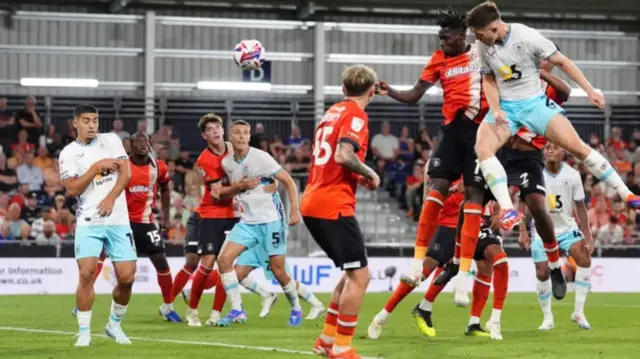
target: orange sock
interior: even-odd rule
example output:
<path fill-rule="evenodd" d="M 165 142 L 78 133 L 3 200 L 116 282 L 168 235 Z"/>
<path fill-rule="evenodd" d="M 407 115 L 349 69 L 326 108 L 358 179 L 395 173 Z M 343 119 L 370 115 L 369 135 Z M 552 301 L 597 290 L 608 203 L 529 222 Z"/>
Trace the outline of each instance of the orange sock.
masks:
<path fill-rule="evenodd" d="M 432 280 L 430 285 L 426 293 L 424 298 L 428 301 L 432 303 L 434 302 L 436 298 L 443 289 L 445 287 L 442 285 L 435 285 Z M 443 267 L 437 267 L 435 272 L 434 275 L 434 279 L 438 277 L 439 274 L 443 271 Z"/>
<path fill-rule="evenodd" d="M 474 203 L 466 203 L 464 206 L 464 222 L 462 227 L 460 255 L 460 272 L 469 272 L 471 268 L 471 265 L 476 247 L 481 226 L 481 222 L 482 206 Z"/>
<path fill-rule="evenodd" d="M 509 278 L 509 267 L 507 258 L 506 253 L 502 252 L 494 257 L 493 262 L 493 285 L 494 289 L 493 304 L 493 308 L 496 309 L 502 310 L 504 305 L 505 300 L 507 295 Z"/>
<path fill-rule="evenodd" d="M 558 244 L 554 236 L 554 242 L 552 243 L 543 243 L 548 259 L 550 263 L 555 263 L 559 261 L 559 249 Z"/>
<path fill-rule="evenodd" d="M 157 281 L 160 288 L 164 304 L 172 304 L 172 276 L 170 270 L 167 270 L 163 272 L 161 271 L 157 272 Z"/>
<path fill-rule="evenodd" d="M 388 313 L 392 313 L 396 307 L 406 296 L 412 292 L 415 288 L 401 281 L 396 288 L 392 295 L 386 303 L 384 308 Z"/>
<path fill-rule="evenodd" d="M 334 339 L 336 335 L 338 323 L 339 307 L 338 303 L 331 302 L 327 310 L 327 314 L 325 320 L 323 331 L 321 335 L 321 339 L 326 343 L 330 344 L 334 342 Z"/>
<path fill-rule="evenodd" d="M 209 275 L 206 280 L 205 282 L 204 289 L 207 290 L 213 288 L 218 282 L 220 277 L 218 272 L 217 270 L 213 270 Z"/>
<path fill-rule="evenodd" d="M 428 247 L 437 227 L 438 223 L 437 219 L 444 203 L 444 197 L 440 192 L 432 190 L 428 194 L 420 214 L 417 231 L 416 240 L 414 251 L 414 258 L 421 260 L 425 257 Z"/>
<path fill-rule="evenodd" d="M 185 265 L 176 275 L 173 282 L 172 291 L 172 298 L 171 302 L 174 302 L 176 298 L 184 288 L 187 283 L 192 275 L 192 271 L 189 266 Z"/>
<path fill-rule="evenodd" d="M 351 347 L 352 340 L 354 335 L 357 324 L 357 316 L 346 315 L 344 314 L 339 314 L 338 319 L 338 325 L 334 343 L 333 346 L 333 352 L 340 353 L 349 350 Z"/>
<path fill-rule="evenodd" d="M 471 316 L 474 317 L 480 318 L 482 314 L 484 308 L 488 299 L 490 289 L 491 285 L 491 277 L 480 274 L 478 274 L 475 279 L 473 288 L 472 293 L 473 294 L 472 301 L 471 312 Z"/>

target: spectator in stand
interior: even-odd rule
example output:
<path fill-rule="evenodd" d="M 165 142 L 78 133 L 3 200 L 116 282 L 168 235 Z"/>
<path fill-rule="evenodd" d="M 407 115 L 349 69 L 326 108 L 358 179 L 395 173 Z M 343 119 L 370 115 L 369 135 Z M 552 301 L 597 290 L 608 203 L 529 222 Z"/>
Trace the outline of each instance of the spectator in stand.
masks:
<path fill-rule="evenodd" d="M 59 194 L 54 197 L 54 203 L 53 207 L 56 212 L 59 213 L 64 210 L 66 210 L 65 206 L 65 199 L 64 195 L 60 194 Z"/>
<path fill-rule="evenodd" d="M 168 176 L 173 182 L 177 192 L 184 193 L 185 191 L 184 179 L 184 175 L 178 172 L 177 169 L 176 162 L 171 159 L 166 160 Z"/>
<path fill-rule="evenodd" d="M 30 228 L 29 224 L 23 222 L 20 226 L 18 235 L 15 239 L 22 242 L 21 244 L 28 245 L 30 245 L 34 238 L 30 236 Z"/>
<path fill-rule="evenodd" d="M 12 203 L 9 207 L 6 218 L 5 217 L 5 222 L 10 228 L 11 237 L 15 238 L 20 236 L 20 229 L 22 225 L 27 223 L 20 218 L 21 212 L 20 206 L 16 203 Z"/>
<path fill-rule="evenodd" d="M 40 217 L 36 219 L 31 224 L 31 237 L 35 238 L 44 231 L 44 226 L 45 222 L 52 220 L 52 209 L 48 207 L 42 207 L 40 211 Z M 29 222 L 26 218 L 25 221 Z"/>
<path fill-rule="evenodd" d="M 12 240 L 13 238 L 13 234 L 11 233 L 11 229 L 9 224 L 7 222 L 3 222 L 0 226 L 0 240 Z"/>
<path fill-rule="evenodd" d="M 407 177 L 406 188 L 406 196 L 405 194 L 408 209 L 407 216 L 417 217 L 413 215 L 420 213 L 422 206 L 422 201 L 418 201 L 421 197 L 421 191 L 423 188 L 425 162 L 420 159 L 417 159 L 413 167 L 413 174 Z"/>
<path fill-rule="evenodd" d="M 4 193 L 9 194 L 13 193 L 18 187 L 18 182 L 16 172 L 12 169 L 7 168 L 7 160 L 4 153 L 0 152 L 0 193 Z"/>
<path fill-rule="evenodd" d="M 614 151 L 614 157 L 610 161 L 613 168 L 621 175 L 623 175 L 633 170 L 633 165 L 628 159 L 627 153 L 624 149 L 620 151 Z"/>
<path fill-rule="evenodd" d="M 268 143 L 265 132 L 264 131 L 264 127 L 262 123 L 257 123 L 254 129 L 254 133 L 250 135 L 250 146 L 255 148 L 259 148 L 269 153 L 268 149 L 264 149 L 262 146 L 262 142 L 265 141 Z"/>
<path fill-rule="evenodd" d="M 42 191 L 44 182 L 44 178 L 42 170 L 34 164 L 34 158 L 33 153 L 26 153 L 24 157 L 24 163 L 17 168 L 16 170 L 18 182 L 22 184 L 29 184 L 29 191 Z"/>
<path fill-rule="evenodd" d="M 7 107 L 7 99 L 4 97 L 0 97 L 0 146 L 2 146 L 2 150 L 0 152 L 4 152 L 6 156 L 10 156 L 10 148 L 12 143 L 14 139 L 15 119 L 14 115 Z"/>
<path fill-rule="evenodd" d="M 176 171 L 184 175 L 189 171 L 193 169 L 194 163 L 195 162 L 191 160 L 189 156 L 189 152 L 185 150 L 184 150 L 180 152 L 179 157 L 175 162 L 176 166 Z"/>
<path fill-rule="evenodd" d="M 58 213 L 56 221 L 56 232 L 61 237 L 59 238 L 64 238 L 70 234 L 71 228 L 71 223 L 73 219 L 73 215 L 69 211 L 65 209 L 60 209 Z"/>
<path fill-rule="evenodd" d="M 49 154 L 47 147 L 43 146 L 42 146 L 38 148 L 37 156 L 34 161 L 34 165 L 38 167 L 43 171 L 46 169 L 53 167 L 54 160 L 53 160 Z"/>
<path fill-rule="evenodd" d="M 415 148 L 413 139 L 409 137 L 409 126 L 403 126 L 399 140 L 398 138 L 399 146 L 396 150 L 395 157 L 400 159 L 408 164 L 412 164 L 415 158 L 414 154 Z"/>
<path fill-rule="evenodd" d="M 170 202 L 173 203 L 177 198 L 182 197 L 180 193 L 176 191 L 174 182 L 170 180 L 168 183 L 168 185 L 170 192 Z"/>
<path fill-rule="evenodd" d="M 23 207 L 26 204 L 29 193 L 29 188 L 28 184 L 20 184 L 18 187 L 18 192 L 14 194 L 14 195 L 11 200 L 11 204 L 16 203 L 19 207 L 19 208 Z"/>
<path fill-rule="evenodd" d="M 51 124 L 47 125 L 46 131 L 44 135 L 44 140 L 41 140 L 40 143 L 44 143 L 48 148 L 53 142 L 54 137 L 57 133 L 56 128 L 54 124 Z"/>
<path fill-rule="evenodd" d="M 636 225 L 635 221 L 629 220 L 627 220 L 626 223 L 624 230 L 624 236 L 623 243 L 626 245 L 632 245 L 636 244 L 638 238 Z"/>
<path fill-rule="evenodd" d="M 621 128 L 617 127 L 613 127 L 611 130 L 611 137 L 607 143 L 607 147 L 612 147 L 616 151 L 621 151 L 626 150 L 627 146 L 628 146 L 627 142 L 622 139 L 622 132 Z"/>
<path fill-rule="evenodd" d="M 631 172 L 627 174 L 627 185 L 632 193 L 640 193 L 640 176 L 638 176 L 633 172 Z"/>
<path fill-rule="evenodd" d="M 10 196 L 5 193 L 0 192 L 0 218 L 3 222 L 6 217 L 8 211 L 10 200 Z"/>
<path fill-rule="evenodd" d="M 287 149 L 279 135 L 274 135 L 273 141 L 270 145 L 270 151 L 269 151 L 273 157 L 277 160 L 282 155 L 286 155 Z"/>
<path fill-rule="evenodd" d="M 136 125 L 136 132 L 139 132 L 148 134 L 148 124 L 146 120 L 144 119 L 142 119 L 138 121 Z"/>
<path fill-rule="evenodd" d="M 622 243 L 623 239 L 624 230 L 621 225 L 618 224 L 618 220 L 616 216 L 611 216 L 608 224 L 601 226 L 597 232 L 596 241 L 598 242 L 598 246 L 614 245 Z"/>
<path fill-rule="evenodd" d="M 58 158 L 60 153 L 64 147 L 64 143 L 62 135 L 58 133 L 55 133 L 52 138 L 52 142 L 48 145 L 48 149 L 54 158 Z"/>
<path fill-rule="evenodd" d="M 73 121 L 73 119 L 69 119 L 67 122 L 67 130 L 65 135 L 63 138 L 63 143 L 66 147 L 67 144 L 71 143 L 76 140 L 77 136 L 77 131 L 74 126 Z"/>
<path fill-rule="evenodd" d="M 44 190 L 48 196 L 52 198 L 58 193 L 65 192 L 60 179 L 59 166 L 58 161 L 54 161 L 52 167 L 43 170 L 44 184 Z"/>
<path fill-rule="evenodd" d="M 273 156 L 270 151 L 270 147 L 269 143 L 267 139 L 262 139 L 259 143 L 259 147 L 256 147 L 268 153 Z"/>
<path fill-rule="evenodd" d="M 285 162 L 287 166 L 287 171 L 292 174 L 300 175 L 307 174 L 311 161 L 311 146 L 309 140 L 304 140 L 299 146 L 294 148 L 290 156 L 288 156 Z"/>
<path fill-rule="evenodd" d="M 304 140 L 308 141 L 308 139 L 304 138 L 301 134 L 301 133 L 300 129 L 298 125 L 294 125 L 291 127 L 291 131 L 290 135 L 285 144 L 289 147 L 294 148 L 296 148 L 302 145 Z"/>
<path fill-rule="evenodd" d="M 131 137 L 130 133 L 124 130 L 124 125 L 122 120 L 118 118 L 117 118 L 113 121 L 112 126 L 112 130 L 111 132 L 116 134 L 120 139 L 122 142 L 126 139 Z"/>
<path fill-rule="evenodd" d="M 182 202 L 182 206 L 190 212 L 192 212 L 197 208 L 201 201 L 202 197 L 201 191 L 201 187 L 197 185 L 192 185 L 187 187 L 186 194 Z M 187 217 L 183 217 L 183 220 L 185 220 L 185 225 Z"/>
<path fill-rule="evenodd" d="M 592 233 L 598 233 L 598 230 L 603 226 L 609 224 L 610 213 L 607 207 L 606 201 L 604 197 L 600 196 L 595 198 L 595 206 L 588 211 L 589 222 Z"/>
<path fill-rule="evenodd" d="M 625 224 L 630 217 L 628 212 L 627 211 L 626 204 L 622 201 L 621 200 L 613 203 L 612 207 L 611 214 L 617 218 L 617 223 L 621 224 Z"/>
<path fill-rule="evenodd" d="M 18 147 L 14 150 L 12 150 L 12 157 L 10 157 L 7 161 L 7 168 L 15 170 L 21 165 L 24 163 L 24 152 L 21 147 Z"/>
<path fill-rule="evenodd" d="M 427 128 L 423 128 L 420 130 L 419 137 L 415 140 L 415 145 L 416 157 L 419 157 L 420 153 L 424 150 L 432 150 L 435 146 L 435 142 L 430 135 Z"/>
<path fill-rule="evenodd" d="M 42 233 L 41 233 L 36 236 L 31 235 L 35 239 L 35 243 L 39 245 L 49 245 L 58 244 L 61 240 L 60 236 L 56 233 L 55 228 L 56 228 L 55 223 L 51 220 L 47 220 L 44 224 Z M 32 232 L 33 234 L 33 229 Z"/>
<path fill-rule="evenodd" d="M 29 142 L 29 135 L 27 129 L 22 129 L 18 132 L 17 139 L 18 141 L 11 145 L 11 152 L 21 151 L 23 153 L 35 152 L 36 147 L 33 143 Z"/>
<path fill-rule="evenodd" d="M 169 230 L 168 235 L 169 239 L 173 245 L 178 245 L 183 243 L 185 239 L 186 235 L 186 228 L 183 222 L 182 213 L 175 213 L 173 217 L 172 224 L 172 228 Z"/>
<path fill-rule="evenodd" d="M 184 220 L 189 218 L 190 212 L 183 206 L 183 202 L 182 197 L 178 197 L 176 200 L 171 203 L 170 214 L 170 218 L 175 218 L 175 214 L 180 214 L 182 216 L 183 222 L 186 226 L 186 220 Z"/>
<path fill-rule="evenodd" d="M 390 124 L 387 122 L 383 122 L 381 132 L 374 136 L 371 141 L 371 150 L 377 165 L 377 170 L 379 174 L 383 174 L 388 164 L 395 160 L 396 149 L 398 149 L 400 145 L 397 137 L 391 134 Z"/>
<path fill-rule="evenodd" d="M 590 141 L 589 143 L 591 148 L 595 149 L 597 151 L 602 154 L 606 154 L 605 148 L 601 141 L 599 136 L 596 133 L 592 133 L 590 137 Z"/>
<path fill-rule="evenodd" d="M 42 134 L 43 126 L 40 115 L 36 109 L 36 99 L 32 95 L 26 98 L 24 110 L 17 112 L 15 117 L 20 129 L 25 129 L 28 133 L 28 141 L 35 146 L 39 145 L 39 139 Z"/>
<path fill-rule="evenodd" d="M 151 144 L 162 144 L 165 149 L 169 147 L 170 143 L 169 144 L 173 131 L 173 127 L 170 120 L 165 120 L 161 126 L 151 138 Z"/>
<path fill-rule="evenodd" d="M 637 162 L 637 157 L 640 153 L 640 148 L 639 148 L 637 143 L 635 140 L 631 140 L 628 144 L 625 155 L 625 161 L 633 163 Z"/>
<path fill-rule="evenodd" d="M 39 218 L 40 214 L 38 207 L 37 193 L 32 191 L 29 195 L 25 205 L 21 210 L 20 218 L 26 221 L 30 226 Z"/>
<path fill-rule="evenodd" d="M 180 143 L 180 139 L 176 133 L 172 133 L 169 140 L 169 144 L 167 147 L 168 157 L 174 159 L 179 157 L 180 153 L 181 146 Z"/>

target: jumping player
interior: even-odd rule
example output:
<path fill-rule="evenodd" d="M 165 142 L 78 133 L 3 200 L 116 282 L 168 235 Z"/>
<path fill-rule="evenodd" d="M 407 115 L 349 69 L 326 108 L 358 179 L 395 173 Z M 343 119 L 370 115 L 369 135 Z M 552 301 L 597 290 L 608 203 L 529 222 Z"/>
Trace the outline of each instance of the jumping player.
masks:
<path fill-rule="evenodd" d="M 356 200 L 355 196 L 358 183 L 372 190 L 379 186 L 380 180 L 375 171 L 363 163 L 368 147 L 369 130 L 368 116 L 364 110 L 373 98 L 377 76 L 373 70 L 363 65 L 355 65 L 347 68 L 342 75 L 344 101 L 335 104 L 326 112 L 315 131 L 313 157 L 309 172 L 309 180 L 301 201 L 301 210 L 304 222 L 313 238 L 337 267 L 343 269 L 345 273 L 334 290 L 322 333 L 314 345 L 313 352 L 333 358 L 360 359 L 351 345 L 363 299 L 370 280 L 370 275 L 363 237 L 355 215 Z"/>
<path fill-rule="evenodd" d="M 302 321 L 302 311 L 299 301 L 295 282 L 285 269 L 285 259 L 287 248 L 288 225 L 293 226 L 300 222 L 297 186 L 289 174 L 266 152 L 249 146 L 250 134 L 250 126 L 246 121 L 238 120 L 231 124 L 231 140 L 233 153 L 223 159 L 222 164 L 226 178 L 230 182 L 230 186 L 218 185 L 213 194 L 216 199 L 236 198 L 242 210 L 241 221 L 236 224 L 228 235 L 228 240 L 223 248 L 217 261 L 225 291 L 230 299 L 232 309 L 227 316 L 217 322 L 217 326 L 228 326 L 235 322 L 243 322 L 247 320 L 240 295 L 238 278 L 234 269 L 234 261 L 245 251 L 259 245 L 268 255 L 270 269 L 282 287 L 284 293 L 291 305 L 291 312 L 288 322 L 290 326 L 299 326 Z M 285 186 L 289 198 L 291 211 L 288 223 L 282 202 L 278 193 L 269 193 L 264 190 L 264 185 L 274 183 L 276 179 Z"/>
<path fill-rule="evenodd" d="M 439 81 L 442 87 L 444 100 L 442 111 L 444 118 L 442 129 L 443 137 L 432 155 L 428 171 L 431 183 L 421 215 L 424 219 L 419 222 L 413 263 L 410 275 L 416 283 L 420 280 L 423 260 L 428 247 L 437 227 L 437 219 L 452 182 L 462 175 L 464 179 L 466 201 L 464 212 L 465 219 L 461 237 L 463 243 L 460 262 L 460 271 L 467 275 L 470 269 L 480 229 L 481 215 L 485 183 L 480 171 L 473 146 L 475 142 L 479 124 L 489 109 L 482 90 L 481 75 L 478 71 L 480 62 L 477 46 L 469 44 L 466 40 L 467 28 L 465 21 L 466 13 L 451 9 L 438 15 L 440 48 L 434 52 L 414 88 L 407 91 L 397 92 L 384 82 L 380 82 L 380 94 L 389 96 L 405 103 L 415 103 L 423 96 L 427 89 Z"/>
<path fill-rule="evenodd" d="M 544 181 L 547 191 L 546 200 L 547 208 L 552 219 L 559 245 L 563 250 L 575 260 L 577 267 L 575 274 L 575 282 L 576 290 L 574 311 L 570 317 L 575 322 L 582 328 L 590 330 L 590 326 L 584 314 L 584 306 L 590 285 L 591 250 L 593 246 L 593 240 L 590 230 L 586 206 L 584 202 L 585 196 L 580 174 L 564 162 L 565 151 L 550 142 L 545 149 L 546 164 L 544 174 Z M 543 313 L 543 322 L 538 330 L 550 330 L 555 326 L 551 309 L 549 267 L 540 236 L 537 233 L 537 223 L 533 226 L 532 233 L 533 240 L 524 232 L 520 232 L 520 245 L 526 249 L 531 248 L 532 257 L 536 267 L 538 299 Z M 573 216 L 573 206 L 575 206 L 579 224 L 575 220 Z"/>
<path fill-rule="evenodd" d="M 368 329 L 368 337 L 371 339 L 378 339 L 382 333 L 382 331 L 391 314 L 399 303 L 435 270 L 434 278 L 438 276 L 444 264 L 448 262 L 453 256 L 456 244 L 456 227 L 458 218 L 458 214 L 464 200 L 464 192 L 449 190 L 449 194 L 443 204 L 443 208 L 438 218 L 438 225 L 435 234 L 424 259 L 421 281 L 417 283 L 413 282 L 413 278 L 403 277 L 392 295 L 386 303 L 384 307 L 374 318 Z M 432 303 L 440 292 L 444 287 L 443 285 L 437 285 L 432 282 L 429 287 L 425 295 L 425 301 Z M 426 321 L 428 325 L 424 332 L 426 336 L 435 336 L 435 331 L 429 317 Z M 459 181 L 453 184 L 452 188 L 455 188 Z M 421 216 L 421 220 L 425 217 Z"/>
<path fill-rule="evenodd" d="M 483 71 L 483 86 L 491 110 L 478 131 L 476 150 L 482 172 L 491 191 L 502 208 L 501 225 L 504 229 L 512 229 L 521 222 L 522 214 L 514 208 L 509 193 L 506 172 L 495 154 L 520 127 L 524 126 L 570 152 L 578 160 L 584 162 L 585 166 L 594 176 L 616 189 L 617 193 L 633 208 L 640 208 L 640 197 L 633 194 L 605 158 L 582 141 L 558 104 L 546 97 L 540 87 L 540 60 L 545 59 L 557 66 L 585 91 L 591 103 L 602 109 L 605 105 L 604 97 L 597 92 L 574 63 L 558 51 L 555 45 L 536 30 L 522 24 L 508 24 L 503 22 L 496 4 L 488 0 L 470 11 L 467 23 L 476 36 Z M 547 250 L 550 244 L 545 242 Z"/>
<path fill-rule="evenodd" d="M 521 127 L 516 134 L 499 150 L 498 157 L 506 170 L 508 185 L 516 187 L 520 190 L 520 206 L 524 208 L 526 206 L 536 222 L 537 230 L 548 249 L 547 254 L 551 271 L 552 292 L 556 299 L 563 299 L 566 293 L 566 282 L 562 275 L 558 248 L 551 219 L 546 209 L 545 198 L 546 194 L 543 175 L 544 161 L 542 150 L 547 142 L 543 136 L 537 135 L 526 127 Z M 571 88 L 566 82 L 552 74 L 554 65 L 546 60 L 540 60 L 541 70 L 541 84 L 546 96 L 561 106 L 570 96 Z M 440 278 L 436 279 L 436 284 L 449 280 L 448 276 L 453 277 L 457 272 L 456 265 L 448 265 Z M 463 293 L 466 289 L 459 284 L 463 281 L 456 280 L 456 293 Z M 521 231 L 527 231 L 527 226 L 520 226 Z"/>
<path fill-rule="evenodd" d="M 150 147 L 150 138 L 144 133 L 140 132 L 134 134 L 131 138 L 131 154 L 130 158 L 131 170 L 131 178 L 126 189 L 127 206 L 129 211 L 129 217 L 138 254 L 143 254 L 148 256 L 157 272 L 157 280 L 160 287 L 164 303 L 160 306 L 159 313 L 170 322 L 182 322 L 180 316 L 174 311 L 172 303 L 172 276 L 165 252 L 165 247 L 155 222 L 152 210 L 155 206 L 158 190 L 160 190 L 163 215 L 163 228 L 167 229 L 171 227 L 169 214 L 170 206 L 170 192 L 168 187 L 169 177 L 166 164 L 161 160 L 154 159 L 149 155 Z"/>
<path fill-rule="evenodd" d="M 201 325 L 197 309 L 208 278 L 211 274 L 218 255 L 225 240 L 226 235 L 238 221 L 238 215 L 235 210 L 232 199 L 222 200 L 217 200 L 212 196 L 211 189 L 214 184 L 226 178 L 221 163 L 223 158 L 230 153 L 230 145 L 224 141 L 223 119 L 217 115 L 210 113 L 203 116 L 198 123 L 202 136 L 207 142 L 207 147 L 197 159 L 196 164 L 205 183 L 205 192 L 198 210 L 200 219 L 198 229 L 198 254 L 201 254 L 200 265 L 193 276 L 189 304 L 186 317 L 189 326 L 199 327 Z"/>
<path fill-rule="evenodd" d="M 104 247 L 113 264 L 117 279 L 117 283 L 113 291 L 113 299 L 108 323 L 105 330 L 107 335 L 115 339 L 117 344 L 131 344 L 121 327 L 121 321 L 126 312 L 135 276 L 137 258 L 134 241 L 129 220 L 124 190 L 131 177 L 128 157 L 119 138 L 113 133 L 98 134 L 99 117 L 97 109 L 90 105 L 79 105 L 74 110 L 73 124 L 78 133 L 77 140 L 66 146 L 61 153 L 59 161 L 62 182 L 69 196 L 79 196 L 79 207 L 77 213 L 78 224 L 75 235 L 75 254 L 79 270 L 79 280 L 76 295 L 76 303 L 79 332 L 76 347 L 88 347 L 91 342 L 91 324 L 92 308 L 95 297 L 94 288 L 95 274 L 100 255 Z"/>

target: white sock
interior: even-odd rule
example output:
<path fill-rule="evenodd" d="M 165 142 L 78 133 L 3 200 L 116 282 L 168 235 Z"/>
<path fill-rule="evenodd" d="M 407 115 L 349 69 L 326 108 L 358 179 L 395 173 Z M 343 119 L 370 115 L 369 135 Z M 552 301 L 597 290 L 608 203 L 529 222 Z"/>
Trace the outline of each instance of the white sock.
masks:
<path fill-rule="evenodd" d="M 109 325 L 120 325 L 122 319 L 126 313 L 127 307 L 127 305 L 121 305 L 112 300 L 111 309 L 109 320 Z"/>
<path fill-rule="evenodd" d="M 548 279 L 544 281 L 537 280 L 536 289 L 541 310 L 543 311 L 544 320 L 552 319 L 553 318 L 551 306 L 551 292 L 552 286 L 551 281 L 552 280 Z"/>
<path fill-rule="evenodd" d="M 463 293 L 467 293 L 466 287 L 468 282 L 469 272 L 460 270 L 458 274 L 455 279 L 454 287 L 454 291 L 463 292 Z"/>
<path fill-rule="evenodd" d="M 561 267 L 561 263 L 558 259 L 558 261 L 550 262 L 552 261 L 547 262 L 549 263 L 549 269 L 553 270 Z"/>
<path fill-rule="evenodd" d="M 285 295 L 290 303 L 292 310 L 300 311 L 301 307 L 299 302 L 298 295 L 295 282 L 292 278 L 288 284 L 282 287 Z"/>
<path fill-rule="evenodd" d="M 263 298 L 269 297 L 273 294 L 272 293 L 261 287 L 256 281 L 249 277 L 247 277 L 241 281 L 240 284 L 248 290 L 254 293 L 259 295 Z"/>
<path fill-rule="evenodd" d="M 172 303 L 164 303 L 163 306 L 163 310 L 167 312 L 173 311 L 174 310 L 173 305 Z"/>
<path fill-rule="evenodd" d="M 606 159 L 598 152 L 592 149 L 584 161 L 585 166 L 591 173 L 593 175 L 600 180 L 605 182 L 608 186 L 613 187 L 624 201 L 632 193 L 626 185 L 620 176 Z"/>
<path fill-rule="evenodd" d="M 386 311 L 387 310 L 383 308 L 376 316 L 376 319 L 386 322 L 388 319 L 390 315 L 390 313 Z"/>
<path fill-rule="evenodd" d="M 92 311 L 90 310 L 88 311 L 78 311 L 77 314 L 77 319 L 79 327 L 79 331 L 82 332 L 90 332 L 91 330 L 90 325 L 91 327 L 91 323 Z"/>
<path fill-rule="evenodd" d="M 419 306 L 420 309 L 431 312 L 433 307 L 433 303 L 423 298 L 420 303 Z"/>
<path fill-rule="evenodd" d="M 242 311 L 242 302 L 241 298 L 239 285 L 236 273 L 233 270 L 227 273 L 221 274 L 221 279 L 226 293 L 231 303 L 232 310 Z"/>
<path fill-rule="evenodd" d="M 471 316 L 468 323 L 468 326 L 470 326 L 474 324 L 480 324 L 480 317 L 475 316 Z"/>
<path fill-rule="evenodd" d="M 455 258 L 454 256 L 453 260 L 453 264 L 459 265 L 460 263 L 460 258 Z"/>
<path fill-rule="evenodd" d="M 297 282 L 297 291 L 299 298 L 300 298 L 314 307 L 318 307 L 323 306 L 322 302 L 320 302 L 316 296 L 302 283 L 301 282 Z"/>
<path fill-rule="evenodd" d="M 501 321 L 501 316 L 502 310 L 500 309 L 493 308 L 492 311 L 490 319 L 490 321 L 498 323 L 502 322 Z"/>
<path fill-rule="evenodd" d="M 510 209 L 514 208 L 508 188 L 507 181 L 507 175 L 505 170 L 498 159 L 494 156 L 479 163 L 480 168 L 482 171 L 486 182 L 501 208 L 501 210 Z"/>
<path fill-rule="evenodd" d="M 575 307 L 574 312 L 580 314 L 584 314 L 584 307 L 586 300 L 590 287 L 590 268 L 577 267 L 575 278 Z"/>

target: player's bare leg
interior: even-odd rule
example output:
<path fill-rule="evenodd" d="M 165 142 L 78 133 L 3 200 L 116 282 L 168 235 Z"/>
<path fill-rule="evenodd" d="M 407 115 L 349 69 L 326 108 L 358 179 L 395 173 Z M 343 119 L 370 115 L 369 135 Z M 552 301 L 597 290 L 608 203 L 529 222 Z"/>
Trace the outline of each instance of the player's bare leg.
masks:
<path fill-rule="evenodd" d="M 97 262 L 95 273 L 93 281 L 93 285 L 99 276 L 101 272 L 104 265 L 104 262 L 107 255 L 105 250 L 103 249 Z M 78 311 L 78 307 L 76 305 L 72 311 L 72 315 L 76 316 Z"/>
<path fill-rule="evenodd" d="M 517 211 L 514 207 L 508 188 L 506 171 L 496 156 L 497 151 L 505 144 L 512 134 L 508 126 L 499 126 L 495 124 L 490 124 L 486 122 L 482 122 L 479 126 L 475 148 L 476 154 L 486 183 L 499 204 L 502 211 L 500 221 L 501 227 L 505 230 L 511 230 L 518 225 L 523 215 Z"/>
<path fill-rule="evenodd" d="M 122 330 L 121 326 L 121 322 L 126 312 L 130 300 L 133 284 L 135 279 L 136 265 L 136 261 L 113 262 L 115 274 L 118 282 L 112 292 L 113 298 L 109 320 L 104 332 L 110 337 L 115 339 L 118 344 L 131 344 L 130 340 Z"/>
<path fill-rule="evenodd" d="M 277 255 L 269 257 L 270 268 L 276 279 L 280 284 L 287 299 L 291 306 L 291 312 L 289 318 L 288 324 L 295 327 L 300 326 L 302 319 L 302 310 L 300 305 L 295 281 L 289 275 L 286 270 L 285 259 L 285 255 Z"/>
<path fill-rule="evenodd" d="M 551 296 L 552 286 L 550 278 L 548 261 L 543 261 L 539 262 L 535 262 L 536 276 L 537 281 L 536 288 L 539 304 L 543 314 L 543 321 L 538 330 L 547 331 L 554 328 L 554 320 L 552 310 L 552 305 Z"/>
<path fill-rule="evenodd" d="M 584 314 L 584 307 L 590 288 L 591 260 L 591 255 L 585 240 L 581 240 L 572 245 L 569 251 L 572 257 L 575 259 L 577 266 L 575 277 L 575 306 L 571 318 L 580 328 L 587 329 L 591 328 Z"/>
<path fill-rule="evenodd" d="M 430 178 L 430 187 L 426 193 L 417 228 L 416 240 L 414 250 L 414 257 L 407 278 L 410 285 L 415 286 L 421 282 L 423 262 L 431 240 L 435 233 L 438 224 L 437 220 L 446 198 L 451 184 L 449 180 L 438 178 Z"/>
<path fill-rule="evenodd" d="M 91 342 L 91 320 L 92 308 L 95 298 L 94 283 L 96 275 L 96 268 L 99 258 L 95 257 L 90 257 L 86 258 L 82 258 L 78 260 L 79 278 L 76 293 L 76 312 L 79 329 L 78 340 L 75 345 L 79 347 L 89 346 Z"/>
<path fill-rule="evenodd" d="M 173 283 L 171 271 L 165 253 L 156 253 L 150 255 L 149 258 L 156 270 L 158 284 L 161 290 L 163 302 L 159 309 L 160 315 L 167 319 L 168 321 L 176 323 L 182 322 L 181 318 L 175 311 L 173 307 L 172 288 Z"/>
<path fill-rule="evenodd" d="M 178 294 L 182 294 L 185 304 L 189 305 L 189 301 L 191 290 L 184 288 L 193 274 L 197 268 L 200 260 L 200 256 L 195 253 L 185 253 L 185 263 L 183 267 L 176 275 L 173 282 L 172 291 L 172 304 L 178 295 Z"/>
<path fill-rule="evenodd" d="M 583 142 L 568 119 L 563 114 L 558 114 L 550 120 L 546 129 L 545 136 L 548 140 L 556 144 L 569 152 L 577 159 L 583 162 L 588 171 L 595 177 L 604 182 L 609 186 L 615 189 L 619 196 L 632 208 L 636 209 L 640 208 L 640 196 L 633 194 L 626 185 L 620 176 L 606 159 L 597 151 L 591 148 Z"/>
<path fill-rule="evenodd" d="M 223 285 L 231 304 L 231 310 L 226 317 L 220 319 L 216 324 L 219 326 L 229 326 L 235 322 L 243 323 L 247 321 L 247 317 L 242 305 L 242 299 L 240 294 L 239 281 L 234 268 L 234 262 L 242 252 L 247 249 L 245 246 L 231 241 L 225 241 L 217 260 L 218 267 Z"/>
<path fill-rule="evenodd" d="M 550 271 L 553 296 L 558 300 L 563 299 L 566 294 L 566 281 L 562 272 L 559 253 L 559 249 L 555 234 L 554 227 L 546 207 L 545 196 L 539 193 L 531 193 L 525 198 L 528 209 L 534 219 L 536 226 L 536 231 L 542 239 L 546 254 L 549 262 L 548 267 Z"/>
<path fill-rule="evenodd" d="M 322 333 L 316 340 L 313 350 L 316 354 L 328 356 L 332 348 L 337 332 L 340 300 L 345 287 L 346 282 L 348 279 L 346 272 L 340 280 L 334 289 L 329 307 L 327 313 Z"/>
<path fill-rule="evenodd" d="M 216 255 L 214 254 L 201 255 L 200 264 L 196 270 L 192 282 L 189 300 L 189 307 L 186 318 L 189 326 L 196 327 L 200 327 L 201 323 L 199 319 L 198 308 L 200 300 L 205 288 L 205 284 L 214 267 L 216 260 Z"/>

